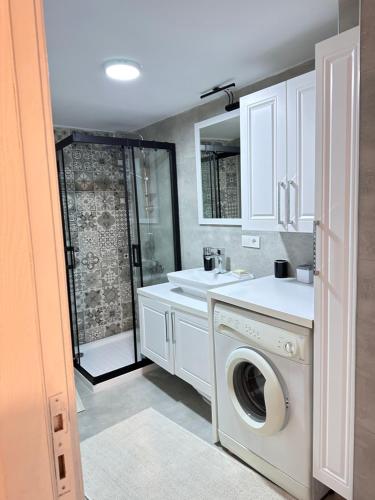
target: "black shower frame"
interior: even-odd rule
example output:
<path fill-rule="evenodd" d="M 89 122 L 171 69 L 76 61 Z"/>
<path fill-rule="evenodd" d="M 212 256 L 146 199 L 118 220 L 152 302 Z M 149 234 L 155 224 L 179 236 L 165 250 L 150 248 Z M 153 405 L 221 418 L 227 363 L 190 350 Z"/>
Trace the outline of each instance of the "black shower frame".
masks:
<path fill-rule="evenodd" d="M 139 148 L 162 149 L 169 151 L 170 155 L 170 173 L 172 212 L 173 231 L 174 253 L 175 271 L 181 270 L 181 257 L 180 236 L 179 215 L 178 196 L 177 175 L 176 152 L 175 143 L 107 136 L 98 136 L 74 131 L 68 136 L 55 144 L 56 154 L 68 146 L 74 143 L 99 144 L 111 146 L 118 146 L 122 147 L 123 168 L 125 178 L 124 186 L 126 198 L 128 198 L 126 178 L 125 161 L 125 147 L 132 148 L 132 163 L 134 169 L 134 148 Z M 72 340 L 73 362 L 76 369 L 93 385 L 95 385 L 146 366 L 153 363 L 147 357 L 134 363 L 95 377 L 82 367 L 75 358 L 73 334 L 73 320 L 71 310 L 71 305 L 69 299 L 70 319 L 70 325 Z M 66 264 L 67 291 L 70 297 L 69 280 L 69 264 L 68 259 L 65 230 L 63 216 L 63 202 L 61 188 L 59 190 L 63 230 L 64 244 L 64 252 Z M 133 306 L 134 337 L 136 330 L 136 316 L 135 312 L 136 302 L 133 290 L 132 302 Z M 132 266 L 133 253 L 129 247 L 130 254 L 131 268 Z M 139 219 L 137 214 L 137 232 L 139 238 Z M 141 269 L 141 287 L 143 284 L 142 267 Z M 134 341 L 136 350 L 136 338 Z"/>

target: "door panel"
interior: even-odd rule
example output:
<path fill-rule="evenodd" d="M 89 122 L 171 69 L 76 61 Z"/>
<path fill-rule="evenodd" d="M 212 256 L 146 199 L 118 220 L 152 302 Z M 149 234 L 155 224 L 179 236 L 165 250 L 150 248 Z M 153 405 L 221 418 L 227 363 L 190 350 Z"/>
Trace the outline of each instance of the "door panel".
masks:
<path fill-rule="evenodd" d="M 288 230 L 294 232 L 312 232 L 313 228 L 315 198 L 315 98 L 315 71 L 313 71 L 287 81 L 287 124 L 288 138 L 287 143 L 289 208 L 289 218 Z"/>
<path fill-rule="evenodd" d="M 283 231 L 287 230 L 286 221 L 286 127 L 286 81 L 279 84 L 252 94 L 241 99 L 241 161 L 243 230 L 266 230 Z"/>
<path fill-rule="evenodd" d="M 315 278 L 314 377 L 314 444 L 313 471 L 316 478 L 346 498 L 352 498 L 354 422 L 356 286 L 357 242 L 358 164 L 359 64 L 359 29 L 355 28 L 318 44 L 316 49 L 317 75 L 317 137 L 316 216 L 320 223 L 317 229 L 316 249 L 318 273 Z"/>
<path fill-rule="evenodd" d="M 52 127 L 46 51 L 41 0 L 25 0 L 21 2 L 12 0 L 0 3 L 0 108 L 3 116 L 0 122 L 0 158 L 1 168 L 0 191 L 0 236 L 2 243 L 0 250 L 0 379 L 0 403 L 1 413 L 0 436 L 0 499 L 34 500 L 55 499 L 65 486 L 63 500 L 80 500 L 84 497 L 82 485 L 73 369 L 70 355 L 71 349 L 64 255 L 56 166 Z M 50 408 L 56 400 L 62 403 L 63 417 L 63 431 L 56 430 L 53 425 Z M 54 464 L 57 453 L 65 462 L 65 477 L 61 478 Z M 56 436 L 62 438 L 56 446 Z"/>
<path fill-rule="evenodd" d="M 156 301 L 142 297 L 139 299 L 140 315 L 141 350 L 142 354 L 156 363 L 171 373 L 174 373 L 174 366 L 171 334 L 170 307 Z"/>
<path fill-rule="evenodd" d="M 208 324 L 207 320 L 198 318 L 193 316 L 178 312 L 173 312 L 174 318 L 173 323 L 175 350 L 175 374 L 192 385 L 198 390 L 209 396 L 211 395 L 211 382 L 209 362 L 209 351 Z"/>

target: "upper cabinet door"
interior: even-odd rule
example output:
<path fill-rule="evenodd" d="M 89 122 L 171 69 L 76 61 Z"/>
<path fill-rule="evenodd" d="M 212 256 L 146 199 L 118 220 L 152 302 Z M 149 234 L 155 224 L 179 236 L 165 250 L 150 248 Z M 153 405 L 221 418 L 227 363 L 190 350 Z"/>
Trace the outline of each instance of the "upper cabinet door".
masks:
<path fill-rule="evenodd" d="M 241 149 L 242 205 L 242 227 L 246 230 L 262 230 L 287 231 L 287 217 L 288 213 L 287 204 L 286 151 L 286 81 L 279 84 L 241 98 L 240 103 Z"/>
<path fill-rule="evenodd" d="M 313 232 L 315 185 L 315 124 L 316 80 L 315 71 L 303 75 L 287 81 L 287 177 L 289 205 L 288 210 L 288 231 L 295 232 Z"/>

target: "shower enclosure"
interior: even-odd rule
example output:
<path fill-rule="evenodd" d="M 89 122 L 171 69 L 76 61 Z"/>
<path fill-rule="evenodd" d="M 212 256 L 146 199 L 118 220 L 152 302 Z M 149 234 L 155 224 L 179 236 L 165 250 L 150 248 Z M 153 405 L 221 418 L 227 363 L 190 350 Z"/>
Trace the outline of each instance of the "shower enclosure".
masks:
<path fill-rule="evenodd" d="M 104 136 L 96 136 L 75 132 L 56 144 L 58 172 L 65 244 L 66 262 L 74 363 L 76 367 L 91 383 L 95 384 L 148 364 L 148 360 L 141 356 L 138 322 L 137 288 L 166 281 L 167 272 L 181 269 L 175 151 L 175 144 Z"/>

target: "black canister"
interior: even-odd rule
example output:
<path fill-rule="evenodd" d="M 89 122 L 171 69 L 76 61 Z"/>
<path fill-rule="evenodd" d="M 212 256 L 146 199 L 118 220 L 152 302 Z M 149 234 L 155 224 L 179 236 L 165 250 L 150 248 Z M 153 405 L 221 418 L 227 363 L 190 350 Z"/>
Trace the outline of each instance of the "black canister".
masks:
<path fill-rule="evenodd" d="M 287 278 L 288 276 L 288 261 L 284 260 L 275 260 L 274 265 L 274 272 L 275 278 Z"/>
<path fill-rule="evenodd" d="M 214 268 L 214 258 L 212 258 L 212 251 L 211 247 L 204 247 L 203 250 L 203 262 L 205 271 L 212 271 Z"/>

